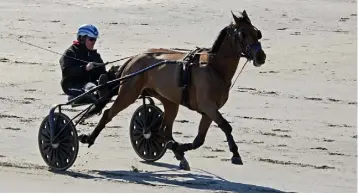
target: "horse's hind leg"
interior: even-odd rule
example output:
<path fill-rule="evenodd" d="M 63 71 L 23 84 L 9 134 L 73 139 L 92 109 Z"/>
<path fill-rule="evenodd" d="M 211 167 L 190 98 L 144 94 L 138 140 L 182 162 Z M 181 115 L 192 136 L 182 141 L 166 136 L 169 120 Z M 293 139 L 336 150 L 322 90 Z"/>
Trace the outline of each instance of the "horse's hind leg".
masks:
<path fill-rule="evenodd" d="M 97 125 L 93 131 L 89 136 L 85 135 L 81 135 L 80 138 L 81 143 L 89 143 L 88 148 L 92 145 L 107 123 L 111 121 L 118 113 L 125 109 L 130 105 L 136 101 L 139 96 L 141 92 L 141 84 L 139 80 L 139 77 L 135 77 L 123 84 L 120 88 L 117 96 L 114 102 L 110 108 L 105 110 L 100 120 Z"/>
<path fill-rule="evenodd" d="M 179 109 L 179 105 L 170 101 L 163 97 L 158 95 L 159 96 L 155 96 L 157 99 L 161 101 L 164 107 L 164 116 L 161 128 L 164 129 L 164 133 L 166 142 L 172 142 L 176 142 L 173 137 L 172 131 L 173 127 L 173 124 L 177 115 Z M 167 144 L 167 148 L 174 151 L 171 146 L 171 143 L 169 144 Z M 178 155 L 175 153 L 174 153 L 174 154 Z"/>

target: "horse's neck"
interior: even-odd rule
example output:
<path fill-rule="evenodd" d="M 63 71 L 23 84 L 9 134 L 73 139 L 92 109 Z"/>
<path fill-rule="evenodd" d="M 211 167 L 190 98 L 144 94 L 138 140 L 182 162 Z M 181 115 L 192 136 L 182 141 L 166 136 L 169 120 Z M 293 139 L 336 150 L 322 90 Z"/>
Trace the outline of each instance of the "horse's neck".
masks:
<path fill-rule="evenodd" d="M 233 77 L 237 69 L 240 57 L 239 54 L 232 50 L 227 46 L 222 45 L 224 46 L 213 56 L 215 59 L 212 64 L 214 67 L 219 73 L 224 80 L 227 85 L 230 85 Z"/>

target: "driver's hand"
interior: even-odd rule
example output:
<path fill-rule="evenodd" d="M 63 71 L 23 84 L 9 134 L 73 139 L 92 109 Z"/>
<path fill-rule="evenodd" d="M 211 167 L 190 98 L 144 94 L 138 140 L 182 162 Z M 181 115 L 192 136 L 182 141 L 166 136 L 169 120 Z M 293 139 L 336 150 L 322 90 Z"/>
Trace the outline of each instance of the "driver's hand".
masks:
<path fill-rule="evenodd" d="M 87 64 L 86 67 L 86 71 L 88 71 L 92 70 L 95 66 L 93 62 L 91 62 Z"/>

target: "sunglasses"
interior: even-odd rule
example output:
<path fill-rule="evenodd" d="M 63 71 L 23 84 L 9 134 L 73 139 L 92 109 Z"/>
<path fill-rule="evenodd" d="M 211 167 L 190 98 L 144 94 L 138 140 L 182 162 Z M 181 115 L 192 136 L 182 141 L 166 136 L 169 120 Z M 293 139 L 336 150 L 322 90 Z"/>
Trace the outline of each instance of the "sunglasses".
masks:
<path fill-rule="evenodd" d="M 93 42 L 97 40 L 96 38 L 88 37 L 88 40 Z"/>

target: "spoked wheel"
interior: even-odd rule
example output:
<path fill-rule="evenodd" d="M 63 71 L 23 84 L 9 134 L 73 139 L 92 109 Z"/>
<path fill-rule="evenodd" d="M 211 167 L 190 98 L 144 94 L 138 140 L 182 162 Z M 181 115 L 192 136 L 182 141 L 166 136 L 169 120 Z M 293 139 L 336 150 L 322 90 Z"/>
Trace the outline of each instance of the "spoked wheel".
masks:
<path fill-rule="evenodd" d="M 51 142 L 49 116 L 45 117 L 41 124 L 38 135 L 38 143 L 40 152 L 42 157 L 51 170 L 64 171 L 71 167 L 75 161 L 77 156 L 79 147 L 78 140 L 78 135 L 75 127 L 73 123 L 65 114 L 61 113 L 54 113 L 54 138 L 53 142 Z M 61 133 L 61 130 L 67 123 L 67 125 Z"/>
<path fill-rule="evenodd" d="M 154 105 L 150 104 L 146 104 L 145 106 L 143 105 L 137 108 L 132 117 L 130 124 L 130 139 L 132 146 L 139 157 L 149 162 L 153 162 L 160 159 L 164 155 L 166 151 L 164 132 L 160 127 L 162 122 L 163 117 L 163 113 L 161 109 Z"/>

